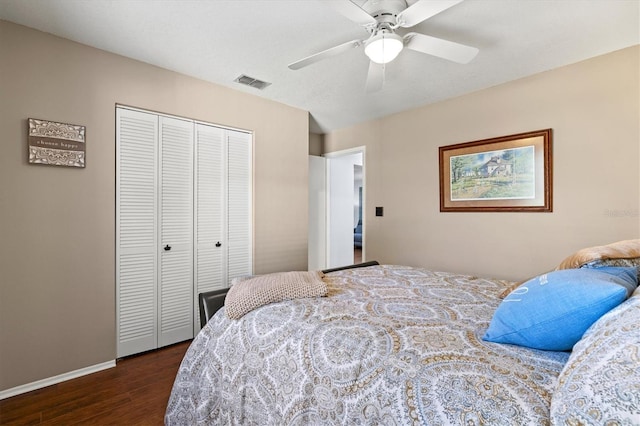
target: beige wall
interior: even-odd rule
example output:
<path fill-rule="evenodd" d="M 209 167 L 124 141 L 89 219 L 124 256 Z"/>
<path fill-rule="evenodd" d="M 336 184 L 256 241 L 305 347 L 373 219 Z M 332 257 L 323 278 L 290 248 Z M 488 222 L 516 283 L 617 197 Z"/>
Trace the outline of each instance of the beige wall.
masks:
<path fill-rule="evenodd" d="M 114 359 L 116 354 L 114 261 L 115 211 L 115 104 L 119 103 L 255 131 L 255 245 L 254 268 L 256 273 L 307 268 L 308 140 L 309 136 L 307 112 L 154 67 L 9 23 L 0 21 L 0 202 L 0 386 L 2 390 Z M 26 121 L 30 117 L 83 125 L 87 128 L 86 169 L 27 165 Z"/>
<path fill-rule="evenodd" d="M 309 155 L 320 156 L 324 153 L 324 135 L 319 134 L 315 133 L 309 133 Z"/>
<path fill-rule="evenodd" d="M 609 243 L 621 239 L 640 238 L 640 115 L 639 54 L 638 46 L 443 102 L 408 111 L 331 133 L 325 136 L 325 153 L 366 144 L 367 220 L 365 225 L 367 259 L 501 278 L 522 279 L 555 267 L 563 258 L 579 248 Z M 458 143 L 535 130 L 553 128 L 553 213 L 439 213 L 438 147 Z M 374 206 L 384 206 L 385 217 L 374 217 Z"/>

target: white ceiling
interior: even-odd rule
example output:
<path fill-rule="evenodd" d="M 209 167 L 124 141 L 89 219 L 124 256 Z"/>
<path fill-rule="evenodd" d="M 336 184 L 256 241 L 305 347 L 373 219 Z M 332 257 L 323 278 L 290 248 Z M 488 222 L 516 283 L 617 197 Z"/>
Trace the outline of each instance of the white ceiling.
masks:
<path fill-rule="evenodd" d="M 403 51 L 397 59 L 386 66 L 386 80 L 382 90 L 373 94 L 364 90 L 369 61 L 361 47 L 296 71 L 290 70 L 288 64 L 320 51 L 351 40 L 368 37 L 367 31 L 324 4 L 329 0 L 5 0 L 0 0 L 0 18 L 148 63 L 310 111 L 312 132 L 322 133 L 489 87 L 640 43 L 640 0 L 467 0 L 411 28 L 415 31 L 479 48 L 478 56 L 466 66 L 412 51 Z M 241 73 L 273 83 L 262 91 L 233 82 Z M 352 0 L 362 6 L 365 0 Z"/>

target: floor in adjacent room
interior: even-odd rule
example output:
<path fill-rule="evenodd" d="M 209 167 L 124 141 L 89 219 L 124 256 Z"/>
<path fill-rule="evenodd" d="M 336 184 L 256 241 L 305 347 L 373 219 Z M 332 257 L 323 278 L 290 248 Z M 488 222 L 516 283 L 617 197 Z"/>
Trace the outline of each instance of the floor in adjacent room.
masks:
<path fill-rule="evenodd" d="M 71 380 L 0 401 L 0 425 L 27 425 L 40 424 L 59 425 L 82 424 L 105 425 L 162 425 L 168 399 L 180 363 L 190 343 L 188 341 L 157 350 L 119 360 L 116 367 Z"/>
<path fill-rule="evenodd" d="M 361 263 L 362 261 L 362 249 L 360 248 L 354 248 L 354 264 Z"/>

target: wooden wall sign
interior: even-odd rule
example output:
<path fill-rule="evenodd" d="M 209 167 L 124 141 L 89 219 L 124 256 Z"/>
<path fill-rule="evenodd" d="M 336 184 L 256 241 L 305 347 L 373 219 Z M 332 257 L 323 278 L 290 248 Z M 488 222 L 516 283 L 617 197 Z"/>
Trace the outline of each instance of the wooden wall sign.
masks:
<path fill-rule="evenodd" d="M 29 118 L 28 121 L 28 161 L 32 164 L 42 164 L 85 168 L 85 136 L 86 130 L 85 126 L 61 123 L 51 121 Z"/>

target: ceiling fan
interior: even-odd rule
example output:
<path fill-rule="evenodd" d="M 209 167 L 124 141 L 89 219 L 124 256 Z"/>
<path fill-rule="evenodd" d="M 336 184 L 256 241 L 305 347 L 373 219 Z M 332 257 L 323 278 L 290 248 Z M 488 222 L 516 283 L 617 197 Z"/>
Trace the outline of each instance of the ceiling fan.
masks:
<path fill-rule="evenodd" d="M 312 55 L 290 64 L 289 69 L 297 70 L 327 58 L 335 56 L 364 45 L 365 54 L 371 59 L 367 79 L 367 91 L 371 92 L 381 90 L 384 80 L 384 65 L 394 60 L 404 48 L 446 59 L 463 64 L 470 62 L 479 53 L 477 48 L 414 32 L 406 33 L 403 37 L 396 33 L 396 29 L 411 27 L 459 3 L 464 0 L 418 0 L 409 7 L 406 0 L 367 0 L 361 7 L 349 0 L 322 1 L 341 14 L 365 28 L 370 34 L 367 39 L 358 39 L 347 42 Z"/>

